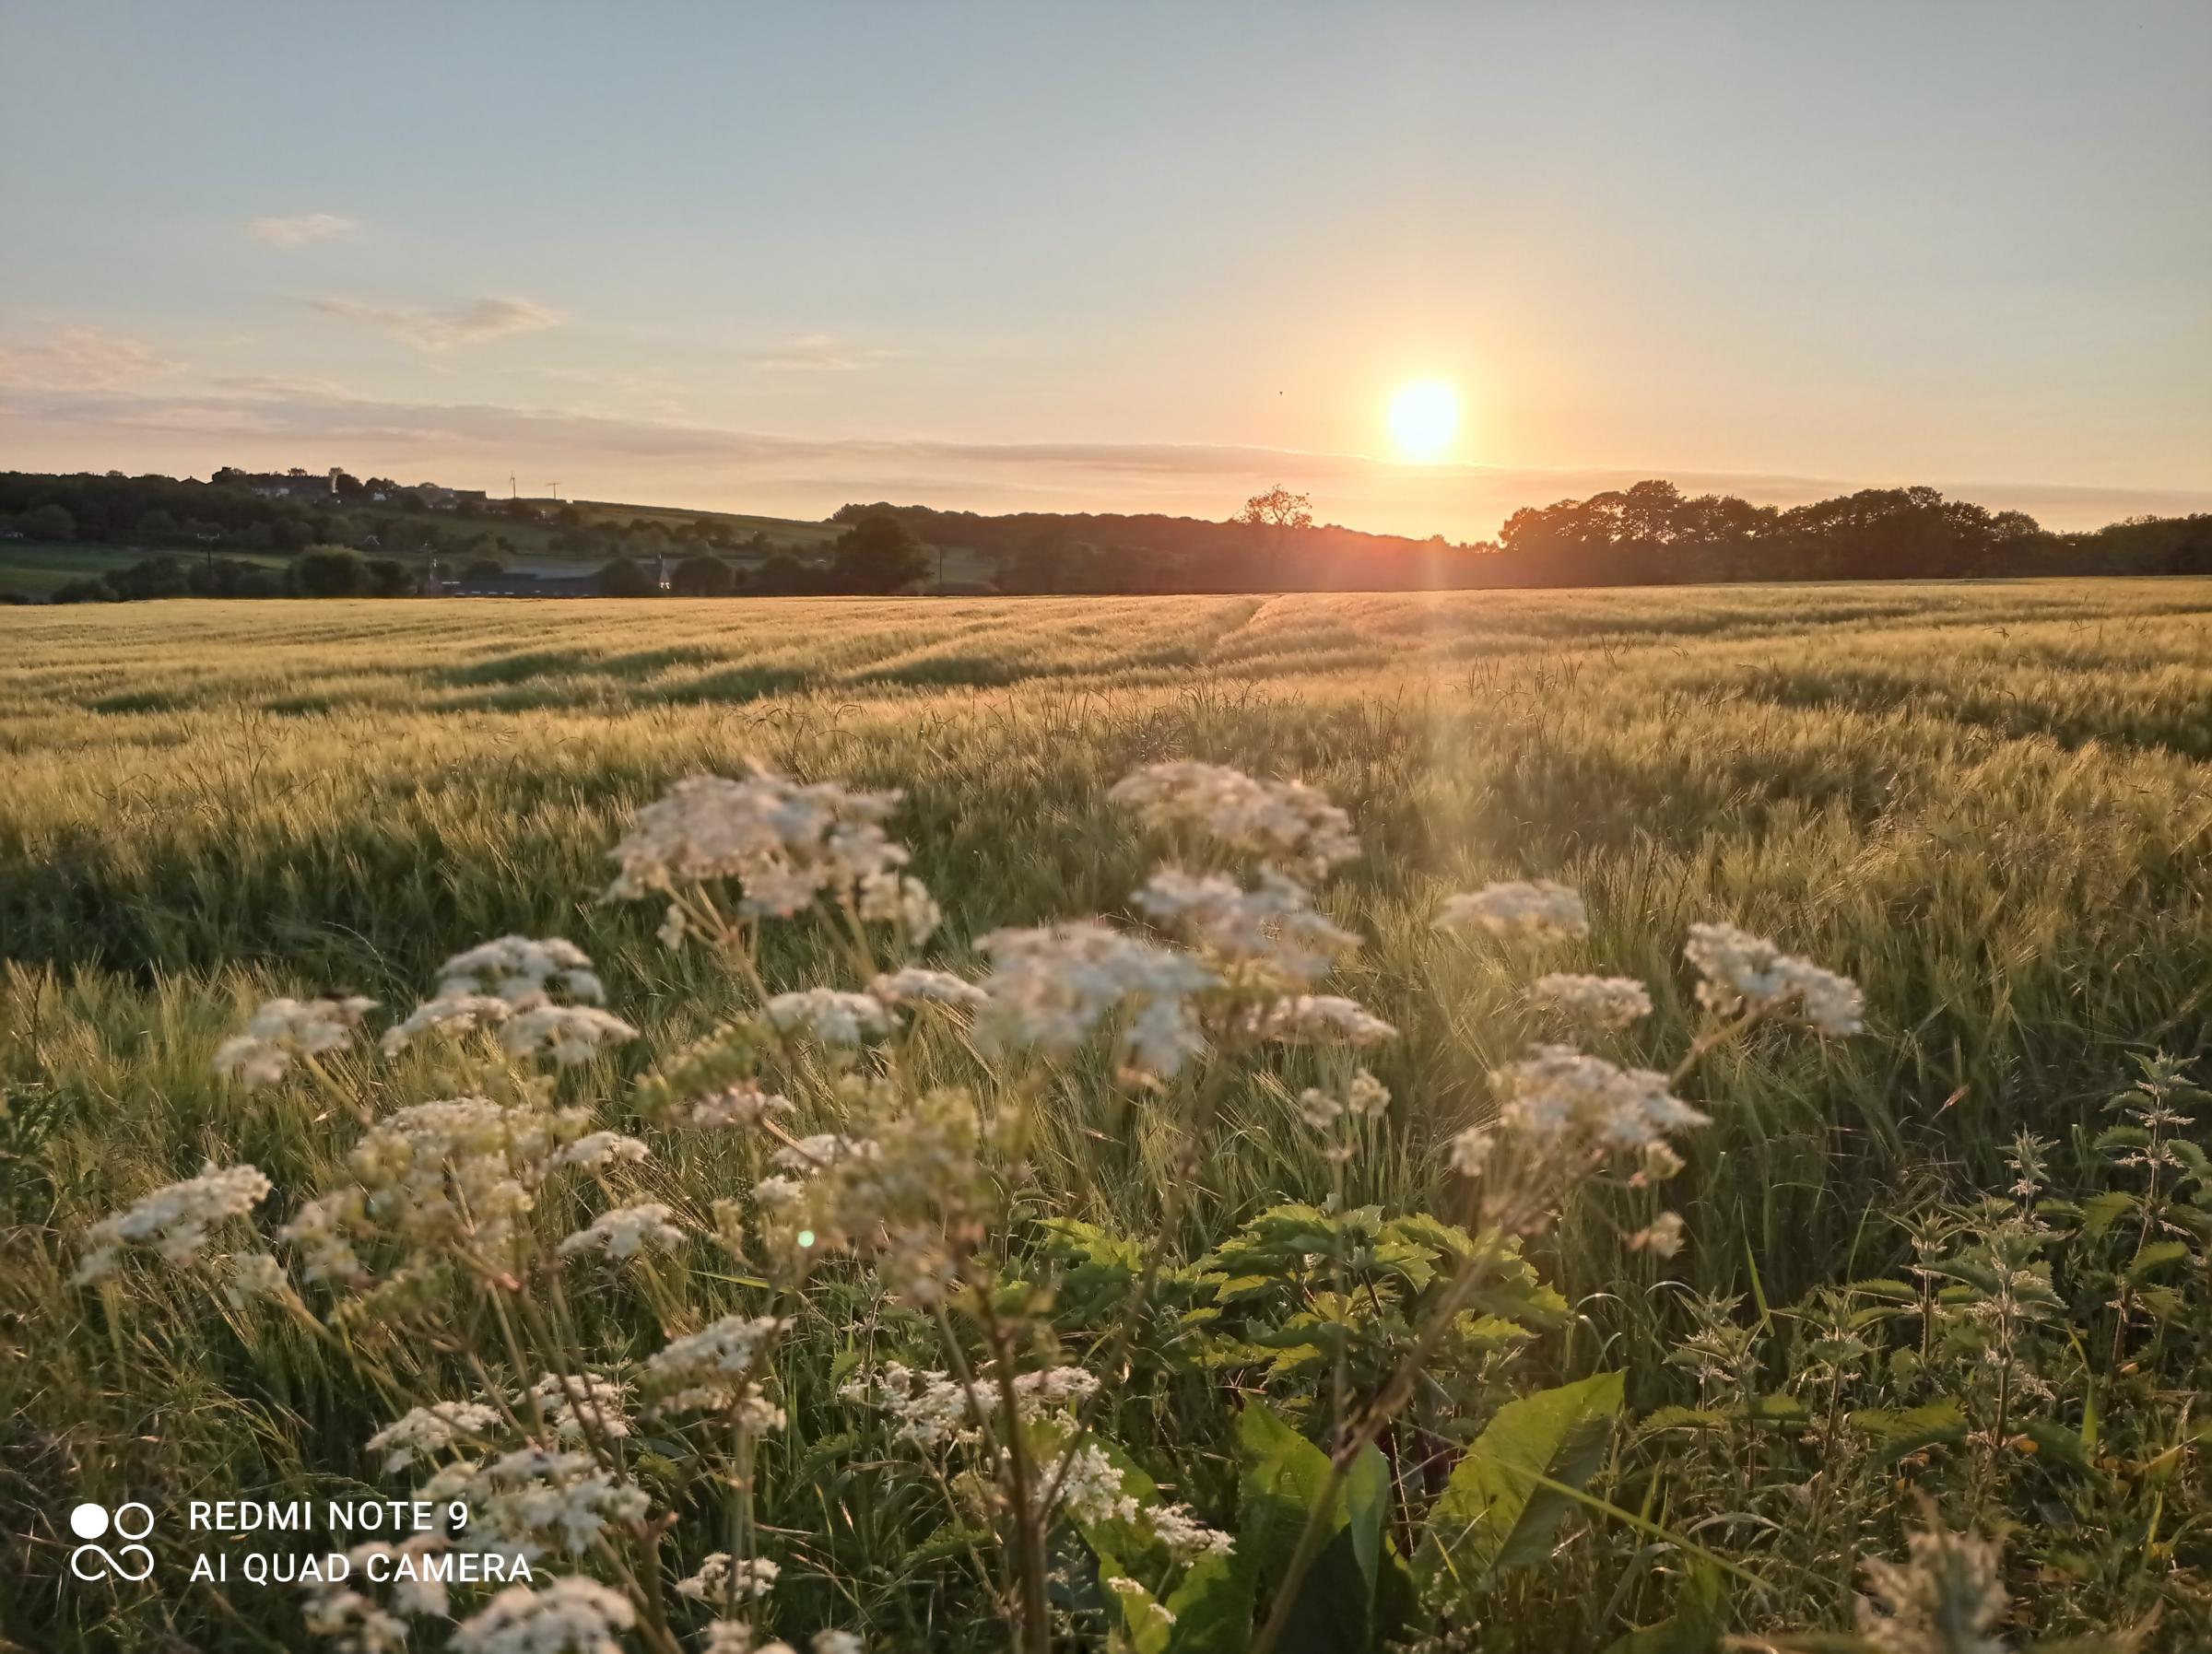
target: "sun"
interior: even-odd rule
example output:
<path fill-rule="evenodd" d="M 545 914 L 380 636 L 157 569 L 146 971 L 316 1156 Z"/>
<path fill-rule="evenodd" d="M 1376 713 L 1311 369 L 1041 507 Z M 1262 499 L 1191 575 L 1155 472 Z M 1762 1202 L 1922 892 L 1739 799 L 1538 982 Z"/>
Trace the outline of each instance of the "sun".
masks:
<path fill-rule="evenodd" d="M 1424 463 L 1439 460 L 1450 448 L 1461 423 L 1458 395 L 1451 386 L 1440 381 L 1420 381 L 1403 385 L 1393 394 L 1389 406 L 1389 426 L 1400 458 L 1412 462 Z"/>

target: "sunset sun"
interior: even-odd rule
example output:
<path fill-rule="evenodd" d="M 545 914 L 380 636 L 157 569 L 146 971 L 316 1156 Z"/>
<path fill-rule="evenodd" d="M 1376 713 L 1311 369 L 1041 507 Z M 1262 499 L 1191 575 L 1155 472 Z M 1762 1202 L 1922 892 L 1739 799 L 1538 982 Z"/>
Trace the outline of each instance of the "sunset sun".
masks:
<path fill-rule="evenodd" d="M 1389 425 L 1398 456 L 1409 462 L 1427 463 L 1441 459 L 1450 448 L 1461 424 L 1458 395 L 1451 386 L 1439 381 L 1420 381 L 1403 385 L 1393 395 L 1389 408 Z"/>

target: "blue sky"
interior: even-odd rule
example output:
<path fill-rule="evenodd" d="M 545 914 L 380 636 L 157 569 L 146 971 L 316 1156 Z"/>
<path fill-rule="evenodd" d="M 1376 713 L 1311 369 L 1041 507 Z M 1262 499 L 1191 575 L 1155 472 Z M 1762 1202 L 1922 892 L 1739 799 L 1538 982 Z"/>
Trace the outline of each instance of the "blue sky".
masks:
<path fill-rule="evenodd" d="M 2212 501 L 2212 5 L 1267 6 L 120 5 L 0 2 L 0 465 L 206 471 L 292 463 L 483 487 L 809 515 L 878 497 L 974 508 L 1160 509 L 1218 516 L 1272 480 L 1309 488 L 1323 518 L 1404 532 L 1488 534 L 1506 510 L 1652 474 L 1787 500 L 1848 485 L 1928 481 L 2065 524 Z M 1384 416 L 1393 388 L 1416 379 L 1453 385 L 1465 417 L 1444 463 L 1401 463 Z"/>

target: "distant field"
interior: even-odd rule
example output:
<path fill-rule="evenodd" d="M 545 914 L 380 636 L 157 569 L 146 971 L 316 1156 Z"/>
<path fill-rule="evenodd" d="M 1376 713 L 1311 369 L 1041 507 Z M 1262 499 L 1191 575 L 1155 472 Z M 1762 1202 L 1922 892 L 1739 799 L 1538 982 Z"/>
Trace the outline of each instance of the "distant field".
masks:
<path fill-rule="evenodd" d="M 13 591 L 26 595 L 43 596 L 68 581 L 88 578 L 136 564 L 156 553 L 141 549 L 87 545 L 0 541 L 0 592 Z M 226 558 L 272 568 L 282 568 L 285 559 L 271 556 L 226 550 L 218 554 Z M 200 554 L 191 550 L 172 550 L 168 553 L 187 563 Z"/>
<path fill-rule="evenodd" d="M 1676 1193 L 1695 1239 L 1666 1271 L 1571 1223 L 1543 1260 L 1581 1319 L 1513 1380 L 1626 1367 L 1637 1414 L 1699 1395 L 1669 1358 L 1693 1288 L 1771 1339 L 1766 1385 L 1792 1384 L 1787 1309 L 1827 1283 L 1906 1268 L 1900 1218 L 1936 1197 L 2004 1187 L 2016 1129 L 2086 1145 L 2102 1101 L 2154 1047 L 2201 1058 L 2212 1035 L 2212 581 L 1100 599 L 203 603 L 0 612 L 0 1220 L 16 1226 L 18 1265 L 0 1275 L 0 1328 L 33 1328 L 1 1363 L 0 1531 L 65 1507 L 85 1465 L 173 1498 L 332 1485 L 392 1404 L 348 1388 L 284 1328 L 168 1300 L 118 1321 L 61 1284 L 72 1232 L 206 1157 L 255 1159 L 291 1200 L 356 1129 L 347 1119 L 238 1106 L 207 1073 L 212 1045 L 259 994 L 347 987 L 404 1010 L 447 952 L 505 933 L 571 936 L 597 960 L 623 1015 L 693 1027 L 743 1001 L 735 984 L 653 941 L 656 914 L 594 901 L 623 822 L 676 778 L 761 758 L 796 774 L 905 789 L 897 829 L 947 909 L 947 959 L 991 926 L 1126 909 L 1153 853 L 1103 798 L 1113 780 L 1148 761 L 1191 756 L 1315 782 L 1353 813 L 1365 853 L 1326 894 L 1331 917 L 1371 939 L 1340 982 L 1405 1032 L 1374 1063 L 1397 1098 L 1388 1145 L 1336 1167 L 1299 1134 L 1283 1085 L 1236 1095 L 1190 1220 L 1205 1243 L 1284 1198 L 1447 1210 L 1441 1144 L 1488 1108 L 1484 1073 L 1535 1035 L 1515 965 L 1496 953 L 1442 954 L 1430 921 L 1439 893 L 1501 878 L 1560 878 L 1588 897 L 1594 933 L 1561 963 L 1653 982 L 1657 1011 L 1608 1050 L 1667 1067 L 1696 1015 L 1679 963 L 1685 925 L 1726 917 L 1859 980 L 1872 1033 L 1829 1047 L 1774 1039 L 1705 1067 L 1690 1092 L 1713 1117 Z M 1716 1508 L 1753 1513 L 1698 1538 L 1793 1594 L 1738 1597 L 1731 1625 L 1846 1624 L 1854 1554 L 1895 1552 L 1913 1514 L 1901 1477 L 1972 1492 L 1977 1460 L 1937 1442 L 1903 1470 L 1858 1449 L 1826 1472 L 1791 1429 L 1744 1453 L 1623 1445 L 1594 1485 L 1618 1507 L 1686 1524 Z M 865 1625 L 892 1647 L 987 1647 L 964 1564 L 924 1516 L 877 1502 L 867 1467 L 830 1502 L 804 1455 L 839 1425 L 822 1402 L 776 1445 L 763 1531 L 811 1536 L 787 1554 L 782 1625 Z M 1638 1530 L 1594 1521 L 1571 1555 L 1498 1599 L 1540 1648 L 1603 1648 L 1674 1601 Z M 2190 1570 L 2116 1540 L 2104 1572 L 2069 1574 L 2072 1539 L 2019 1537 L 2022 1623 L 2069 1633 L 2163 1602 L 2175 1648 L 2212 1623 Z M 1159 1216 L 1087 1070 L 1069 1081 L 1036 1198 L 1138 1235 Z M 1215 1424 L 1163 1429 L 1207 1519 L 1230 1520 Z M 30 1646 L 97 1646 L 67 1595 L 22 1599 Z M 2022 1457 L 1984 1507 L 1998 1523 L 2057 1496 Z M 131 1623 L 207 1644 L 210 1611 L 181 1597 Z M 770 963 L 802 980 L 830 951 L 778 933 Z M 2100 1522 L 2127 1534 L 2138 1495 L 2117 1469 Z M 1817 1472 L 1843 1480 L 1856 1504 L 1804 1511 Z M 285 1643 L 288 1610 L 253 1605 L 257 1636 Z M 2115 1391 L 2108 1420 L 2154 1416 Z"/>

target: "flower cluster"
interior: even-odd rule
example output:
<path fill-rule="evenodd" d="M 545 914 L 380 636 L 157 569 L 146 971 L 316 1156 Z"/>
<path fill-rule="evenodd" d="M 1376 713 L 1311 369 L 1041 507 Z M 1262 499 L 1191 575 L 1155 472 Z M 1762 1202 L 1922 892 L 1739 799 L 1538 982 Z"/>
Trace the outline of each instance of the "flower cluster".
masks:
<path fill-rule="evenodd" d="M 1575 890 L 1552 881 L 1540 881 L 1494 883 L 1476 892 L 1450 895 L 1440 907 L 1435 922 L 1438 929 L 1461 933 L 1481 933 L 1505 939 L 1548 942 L 1587 937 L 1590 925 L 1582 897 Z"/>
<path fill-rule="evenodd" d="M 678 1595 L 693 1601 L 710 1601 L 733 1595 L 741 1599 L 764 1597 L 772 1588 L 782 1570 L 774 1562 L 760 1558 L 749 1558 L 735 1566 L 729 1553 L 717 1551 L 705 1557 L 699 1572 L 677 1582 L 675 1589 Z"/>
<path fill-rule="evenodd" d="M 648 1250 L 673 1250 L 684 1245 L 687 1231 L 674 1222 L 671 1208 L 660 1202 L 643 1202 L 605 1212 L 585 1227 L 568 1236 L 558 1244 L 558 1253 L 564 1258 L 596 1252 L 611 1261 L 626 1261 Z"/>
<path fill-rule="evenodd" d="M 163 1187 L 141 1199 L 125 1211 L 98 1221 L 87 1232 L 88 1249 L 73 1278 L 81 1285 L 111 1273 L 128 1247 L 153 1249 L 168 1264 L 182 1268 L 194 1262 L 211 1229 L 231 1219 L 244 1216 L 271 1191 L 271 1181 L 253 1166 L 242 1165 L 218 1168 L 209 1162 L 198 1176 Z"/>
<path fill-rule="evenodd" d="M 1159 870 L 1130 898 L 1136 909 L 1162 929 L 1172 933 L 1210 963 L 1223 982 L 1233 989 L 1277 994 L 1311 989 L 1325 978 L 1339 958 L 1359 949 L 1360 939 L 1313 909 L 1312 894 L 1305 886 L 1274 869 L 1263 867 L 1249 888 L 1222 874 L 1194 874 L 1173 867 Z"/>
<path fill-rule="evenodd" d="M 591 1061 L 602 1044 L 635 1038 L 639 1030 L 602 1009 L 605 989 L 589 958 L 571 943 L 558 938 L 537 940 L 511 934 L 453 956 L 441 968 L 436 993 L 382 1036 L 382 1050 L 394 1055 L 425 1033 L 455 1034 L 480 1027 L 500 1029 L 501 1044 L 511 1056 L 526 1059 L 542 1054 L 565 1066 Z"/>
<path fill-rule="evenodd" d="M 1653 1005 L 1647 986 L 1635 979 L 1554 973 L 1541 977 L 1531 986 L 1530 1000 L 1535 1007 L 1596 1029 L 1621 1029 L 1652 1013 Z"/>
<path fill-rule="evenodd" d="M 763 1009 L 770 1024 L 782 1033 L 803 1032 L 827 1046 L 857 1047 L 865 1038 L 888 1032 L 892 1021 L 886 1006 L 872 994 L 820 988 L 782 992 L 769 999 Z"/>
<path fill-rule="evenodd" d="M 611 899 L 635 899 L 655 894 L 676 896 L 687 886 L 725 878 L 737 880 L 742 894 L 736 909 L 741 917 L 791 917 L 810 907 L 825 891 L 839 895 L 902 868 L 908 852 L 887 838 L 881 826 L 900 801 L 899 792 L 857 792 L 834 782 L 798 784 L 755 762 L 741 780 L 702 774 L 679 781 L 663 798 L 639 810 L 631 829 L 609 854 L 620 871 L 606 894 Z M 912 928 L 934 919 L 902 886 L 869 884 L 865 896 L 874 913 L 901 915 Z"/>
<path fill-rule="evenodd" d="M 1772 943 L 1722 922 L 1692 924 L 1684 956 L 1704 979 L 1698 991 L 1700 1003 L 1720 1015 L 1778 1013 L 1794 1015 L 1821 1034 L 1840 1036 L 1862 1031 L 1865 997 L 1854 982 L 1802 958 L 1783 953 Z"/>
<path fill-rule="evenodd" d="M 484 1609 L 454 1629 L 451 1645 L 455 1654 L 621 1654 L 620 1634 L 635 1625 L 636 1611 L 627 1597 L 583 1577 L 567 1577 L 552 1580 L 541 1589 L 520 1584 L 501 1589 Z"/>
<path fill-rule="evenodd" d="M 1185 828 L 1267 863 L 1318 875 L 1359 855 L 1361 850 L 1348 815 L 1318 789 L 1300 781 L 1265 781 L 1228 767 L 1182 760 L 1150 765 L 1129 775 L 1109 791 L 1109 800 L 1134 808 L 1147 825 L 1169 829 Z"/>
<path fill-rule="evenodd" d="M 1134 1065 L 1167 1077 L 1207 1048 L 1189 1000 L 1218 984 L 1216 972 L 1201 960 L 1090 920 L 1041 928 L 1001 930 L 986 934 L 977 944 L 994 968 L 981 986 L 987 997 L 977 1016 L 978 1041 L 987 1052 L 1030 1046 L 1055 1057 L 1072 1052 L 1110 1017 L 1128 1012 L 1122 1044 Z"/>
<path fill-rule="evenodd" d="M 452 1448 L 456 1442 L 469 1438 L 489 1440 L 501 1425 L 501 1414 L 493 1407 L 472 1402 L 441 1402 L 417 1407 L 369 1438 L 368 1449 L 384 1454 L 383 1468 L 388 1472 L 398 1472 Z"/>
<path fill-rule="evenodd" d="M 783 1415 L 765 1401 L 756 1381 L 772 1342 L 787 1323 L 774 1317 L 748 1318 L 731 1314 L 697 1331 L 676 1338 L 646 1360 L 645 1380 L 659 1413 L 711 1410 L 734 1412 L 757 1431 L 781 1427 Z"/>
<path fill-rule="evenodd" d="M 592 1451 L 532 1443 L 484 1463 L 460 1461 L 438 1472 L 418 1492 L 418 1498 L 436 1503 L 465 1502 L 468 1509 L 468 1526 L 456 1542 L 470 1548 L 518 1554 L 535 1562 L 555 1545 L 572 1556 L 587 1553 L 609 1525 L 637 1521 L 651 1508 L 644 1490 L 602 1465 Z"/>
<path fill-rule="evenodd" d="M 216 1072 L 254 1088 L 277 1084 L 298 1058 L 320 1055 L 348 1044 L 364 1014 L 375 1006 L 376 1002 L 357 996 L 303 1001 L 282 996 L 265 1003 L 249 1020 L 243 1032 L 223 1041 L 214 1055 Z"/>

